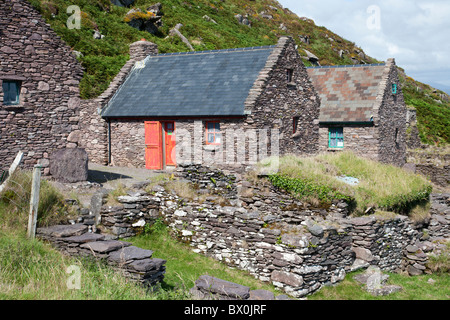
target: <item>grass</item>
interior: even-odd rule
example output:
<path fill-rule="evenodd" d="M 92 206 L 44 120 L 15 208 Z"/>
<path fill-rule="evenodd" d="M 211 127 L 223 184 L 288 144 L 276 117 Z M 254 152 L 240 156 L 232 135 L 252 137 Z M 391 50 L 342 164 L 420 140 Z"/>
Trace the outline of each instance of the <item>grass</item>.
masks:
<path fill-rule="evenodd" d="M 438 274 L 415 276 L 413 277 L 396 273 L 386 273 L 390 276 L 386 285 L 398 285 L 403 288 L 400 292 L 394 293 L 387 296 L 374 296 L 366 291 L 363 286 L 352 278 L 363 271 L 357 271 L 346 275 L 345 279 L 336 286 L 325 287 L 308 297 L 308 300 L 450 300 L 450 278 L 448 274 Z"/>
<path fill-rule="evenodd" d="M 275 289 L 272 285 L 259 281 L 245 271 L 235 269 L 227 266 L 212 258 L 195 253 L 189 245 L 176 241 L 170 234 L 167 227 L 162 224 L 156 224 L 158 227 L 153 227 L 151 231 L 141 236 L 129 239 L 134 245 L 143 248 L 150 249 L 154 251 L 153 257 L 167 260 L 166 267 L 166 274 L 163 288 L 170 290 L 187 290 L 193 287 L 196 279 L 200 276 L 206 274 L 225 280 L 248 286 L 252 289 L 264 289 L 272 291 L 276 295 L 283 294 Z"/>
<path fill-rule="evenodd" d="M 22 224 L 23 220 L 27 221 L 29 212 L 32 178 L 32 171 L 28 170 L 16 170 L 8 182 L 7 188 L 0 194 L 0 220 L 5 222 L 1 224 L 0 229 L 5 230 L 9 229 L 14 230 L 18 228 Z M 47 181 L 43 179 L 41 181 L 39 197 L 39 205 L 37 226 L 46 226 L 55 224 L 73 214 L 72 208 L 65 203 L 63 195 Z"/>
<path fill-rule="evenodd" d="M 413 208 L 420 204 L 426 203 L 432 188 L 428 181 L 419 175 L 412 174 L 395 166 L 383 164 L 359 157 L 349 151 L 336 154 L 324 154 L 313 157 L 284 156 L 280 160 L 279 170 L 271 180 L 276 185 L 294 193 L 309 201 L 329 199 L 343 199 L 355 202 L 355 214 L 362 214 L 369 208 L 379 209 L 409 214 Z M 347 176 L 357 178 L 360 182 L 354 186 L 335 179 L 340 176 Z M 261 164 L 262 169 L 265 164 Z"/>

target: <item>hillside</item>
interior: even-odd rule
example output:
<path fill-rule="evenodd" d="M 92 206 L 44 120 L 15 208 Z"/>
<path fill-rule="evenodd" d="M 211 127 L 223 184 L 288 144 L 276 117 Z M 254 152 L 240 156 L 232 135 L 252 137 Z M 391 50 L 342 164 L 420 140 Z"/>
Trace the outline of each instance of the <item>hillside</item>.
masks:
<path fill-rule="evenodd" d="M 71 48 L 77 52 L 80 61 L 85 69 L 85 74 L 80 86 L 82 98 L 87 99 L 97 96 L 106 89 L 109 83 L 128 59 L 128 44 L 144 38 L 157 44 L 161 53 L 208 50 L 269 45 L 275 44 L 280 36 L 288 35 L 293 37 L 307 66 L 317 63 L 321 65 L 343 65 L 381 62 L 367 55 L 355 43 L 345 39 L 323 27 L 315 25 L 314 21 L 305 17 L 299 17 L 273 0 L 161 0 L 161 6 L 149 12 L 151 6 L 156 4 L 154 0 L 137 0 L 128 8 L 110 4 L 112 3 L 132 3 L 132 0 L 29 0 L 43 15 L 46 20 Z M 446 144 L 450 142 L 450 107 L 449 96 L 403 74 L 404 92 L 407 104 L 417 109 L 420 135 L 423 142 L 430 144 Z M 66 23 L 73 12 L 66 12 L 68 5 L 78 5 L 81 10 L 81 29 L 68 29 Z M 139 18 L 145 21 L 157 21 L 149 28 L 151 32 L 136 29 Z M 178 25 L 178 29 L 190 44 L 183 42 L 176 32 L 170 31 Z M 130 9 L 141 10 L 130 14 Z"/>

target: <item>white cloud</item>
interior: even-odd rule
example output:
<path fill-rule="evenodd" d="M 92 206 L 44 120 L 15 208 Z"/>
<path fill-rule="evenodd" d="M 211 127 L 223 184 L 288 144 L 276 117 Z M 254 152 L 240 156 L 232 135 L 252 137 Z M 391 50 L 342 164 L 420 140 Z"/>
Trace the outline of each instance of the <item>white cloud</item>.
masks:
<path fill-rule="evenodd" d="M 450 2 L 446 0 L 418 0 L 414 1 L 406 0 L 320 0 L 279 0 L 280 4 L 301 16 L 305 16 L 314 20 L 317 25 L 321 25 L 362 47 L 367 54 L 379 60 L 385 60 L 391 57 L 395 58 L 398 65 L 405 68 L 406 72 L 417 76 L 417 80 L 424 82 L 443 83 L 449 83 L 450 67 L 450 18 Z M 374 9 L 379 8 L 380 28 L 373 28 L 374 18 Z"/>

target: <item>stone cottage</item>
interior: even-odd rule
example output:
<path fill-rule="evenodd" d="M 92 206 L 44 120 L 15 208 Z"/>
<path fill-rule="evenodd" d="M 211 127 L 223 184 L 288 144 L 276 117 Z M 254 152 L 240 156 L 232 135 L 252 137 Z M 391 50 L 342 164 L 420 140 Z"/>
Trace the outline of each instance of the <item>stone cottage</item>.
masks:
<path fill-rule="evenodd" d="M 319 152 L 335 152 L 343 150 L 352 150 L 357 154 L 374 160 L 399 166 L 403 166 L 406 161 L 406 107 L 401 89 L 394 59 L 388 59 L 386 63 L 373 65 L 314 67 L 306 68 L 314 86 L 320 97 L 321 102 L 319 122 Z"/>
<path fill-rule="evenodd" d="M 292 39 L 288 37 L 283 37 L 273 46 L 167 54 L 159 54 L 156 45 L 143 39 L 130 45 L 130 59 L 105 92 L 96 99 L 85 102 L 80 115 L 80 143 L 89 152 L 91 161 L 120 166 L 143 167 L 150 169 L 159 169 L 184 163 L 213 163 L 224 166 L 240 167 L 244 164 L 251 164 L 268 156 L 288 153 L 311 154 L 318 152 L 319 128 L 318 124 L 319 110 L 319 100 Z"/>
<path fill-rule="evenodd" d="M 19 151 L 24 152 L 22 164 L 28 168 L 39 162 L 45 167 L 48 163 L 49 156 L 55 149 L 76 147 L 77 143 L 71 140 L 71 132 L 78 129 L 78 109 L 80 105 L 79 90 L 79 84 L 83 71 L 70 49 L 44 21 L 41 15 L 32 7 L 28 1 L 20 0 L 0 1 L 0 169 L 7 169 Z"/>

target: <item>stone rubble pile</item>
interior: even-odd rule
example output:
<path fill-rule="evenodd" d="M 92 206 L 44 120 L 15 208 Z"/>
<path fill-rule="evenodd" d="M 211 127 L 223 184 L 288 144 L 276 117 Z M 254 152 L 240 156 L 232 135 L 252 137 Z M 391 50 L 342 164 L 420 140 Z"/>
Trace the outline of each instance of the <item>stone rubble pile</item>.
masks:
<path fill-rule="evenodd" d="M 386 285 L 387 280 L 389 279 L 389 275 L 382 273 L 379 267 L 373 266 L 369 266 L 364 273 L 357 274 L 353 278 L 358 282 L 364 285 L 366 290 L 370 293 L 375 296 L 385 296 L 397 292 L 401 291 L 403 289 L 401 286 L 393 285 Z"/>
<path fill-rule="evenodd" d="M 143 249 L 133 246 L 127 242 L 109 239 L 105 235 L 94 233 L 88 231 L 88 225 L 78 223 L 69 225 L 58 225 L 37 229 L 37 237 L 41 239 L 49 242 L 56 248 L 64 254 L 78 256 L 89 256 L 106 261 L 110 265 L 119 270 L 127 277 L 144 285 L 150 288 L 163 281 L 165 270 L 165 260 L 152 258 L 153 251 Z"/>

